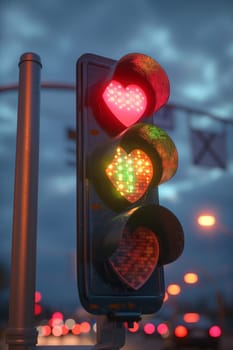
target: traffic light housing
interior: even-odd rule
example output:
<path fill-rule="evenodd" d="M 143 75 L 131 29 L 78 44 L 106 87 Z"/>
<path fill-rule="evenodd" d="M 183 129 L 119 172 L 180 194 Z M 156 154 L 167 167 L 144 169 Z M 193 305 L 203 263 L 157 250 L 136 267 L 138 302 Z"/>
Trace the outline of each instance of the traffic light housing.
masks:
<path fill-rule="evenodd" d="M 182 226 L 173 213 L 158 204 L 158 185 L 172 177 L 177 169 L 178 157 L 175 145 L 165 131 L 148 122 L 149 117 L 165 104 L 169 96 L 169 81 L 165 72 L 159 64 L 150 57 L 142 54 L 128 54 L 118 61 L 90 54 L 82 55 L 77 62 L 77 233 L 77 269 L 79 294 L 81 303 L 88 312 L 96 314 L 104 314 L 127 319 L 136 319 L 141 314 L 148 314 L 156 312 L 162 306 L 164 294 L 164 274 L 163 265 L 174 261 L 182 253 L 184 242 Z"/>

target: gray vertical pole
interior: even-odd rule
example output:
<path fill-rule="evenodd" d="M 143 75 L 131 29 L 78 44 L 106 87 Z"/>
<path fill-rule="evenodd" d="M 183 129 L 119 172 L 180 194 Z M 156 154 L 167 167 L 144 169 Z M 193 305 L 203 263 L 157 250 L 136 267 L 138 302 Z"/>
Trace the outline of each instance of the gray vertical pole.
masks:
<path fill-rule="evenodd" d="M 19 66 L 19 85 L 18 108 L 17 136 L 16 149 L 15 179 L 14 198 L 13 229 L 11 267 L 10 296 L 9 315 L 9 327 L 7 331 L 6 338 L 9 350 L 26 350 L 37 343 L 37 334 L 36 330 L 33 326 L 34 316 L 34 300 L 35 286 L 36 264 L 37 219 L 38 176 L 39 148 L 39 127 L 40 105 L 40 78 L 41 64 L 40 57 L 33 53 L 25 53 L 20 57 Z"/>
<path fill-rule="evenodd" d="M 118 350 L 124 346 L 125 342 L 125 328 L 123 324 L 123 322 L 120 322 L 116 320 L 110 320 L 107 316 L 103 315 L 104 316 L 98 316 L 97 319 L 97 343 L 93 348 L 93 350 Z"/>

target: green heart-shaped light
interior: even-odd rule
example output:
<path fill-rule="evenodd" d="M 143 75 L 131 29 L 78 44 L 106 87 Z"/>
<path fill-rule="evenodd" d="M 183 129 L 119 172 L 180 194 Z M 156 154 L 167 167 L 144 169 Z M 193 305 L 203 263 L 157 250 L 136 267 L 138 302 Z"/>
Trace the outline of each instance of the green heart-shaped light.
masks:
<path fill-rule="evenodd" d="M 139 149 L 135 149 L 128 153 L 121 147 L 117 147 L 115 154 L 111 162 L 106 169 L 106 173 L 108 177 L 114 186 L 117 191 L 126 199 L 130 202 L 134 203 L 140 199 L 146 192 L 150 184 L 153 177 L 153 166 L 151 161 L 147 154 L 143 151 Z"/>

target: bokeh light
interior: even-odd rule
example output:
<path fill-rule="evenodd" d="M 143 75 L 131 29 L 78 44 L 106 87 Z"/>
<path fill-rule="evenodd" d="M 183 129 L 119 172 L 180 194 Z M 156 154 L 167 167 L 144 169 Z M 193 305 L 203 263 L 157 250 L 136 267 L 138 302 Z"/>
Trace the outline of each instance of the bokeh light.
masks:
<path fill-rule="evenodd" d="M 204 215 L 199 215 L 197 219 L 197 221 L 200 226 L 209 227 L 213 227 L 215 225 L 216 221 L 216 217 L 214 215 L 210 214 L 202 214 Z"/>
<path fill-rule="evenodd" d="M 188 284 L 194 284 L 198 282 L 198 275 L 196 273 L 190 272 L 188 274 L 187 272 L 184 276 L 184 282 Z"/>
<path fill-rule="evenodd" d="M 130 328 L 126 322 L 125 325 L 125 326 L 127 330 L 131 333 L 136 333 L 139 329 L 140 327 L 138 322 L 133 322 L 132 328 L 130 325 Z"/>
<path fill-rule="evenodd" d="M 216 325 L 213 325 L 209 330 L 209 334 L 210 336 L 215 338 L 220 337 L 222 332 L 220 327 Z"/>
<path fill-rule="evenodd" d="M 185 313 L 183 317 L 184 321 L 187 323 L 197 323 L 200 319 L 200 315 L 197 313 Z"/>
<path fill-rule="evenodd" d="M 179 338 L 183 338 L 183 337 L 187 336 L 188 332 L 186 327 L 182 325 L 178 325 L 175 329 L 174 332 L 175 336 Z"/>
<path fill-rule="evenodd" d="M 152 323 L 147 323 L 145 324 L 143 329 L 145 334 L 150 335 L 154 334 L 156 329 L 155 325 Z"/>
<path fill-rule="evenodd" d="M 86 334 L 90 332 L 91 328 L 91 326 L 89 322 L 85 321 L 84 321 L 80 323 L 80 332 Z"/>
<path fill-rule="evenodd" d="M 36 291 L 35 294 L 35 303 L 39 303 L 42 299 L 42 294 L 38 291 Z"/>
<path fill-rule="evenodd" d="M 180 294 L 181 290 L 181 287 L 177 284 L 170 284 L 169 286 L 168 284 L 167 290 L 168 294 L 172 295 L 176 295 Z"/>
<path fill-rule="evenodd" d="M 167 324 L 165 323 L 161 323 L 159 324 L 158 324 L 157 328 L 157 332 L 162 336 L 164 337 L 168 335 L 169 335 L 169 329 Z"/>

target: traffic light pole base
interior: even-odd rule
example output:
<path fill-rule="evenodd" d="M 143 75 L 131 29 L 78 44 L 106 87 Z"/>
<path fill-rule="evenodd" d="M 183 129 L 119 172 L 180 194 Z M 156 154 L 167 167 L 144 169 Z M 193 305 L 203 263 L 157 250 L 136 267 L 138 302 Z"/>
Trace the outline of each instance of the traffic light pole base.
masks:
<path fill-rule="evenodd" d="M 97 343 L 93 348 L 93 350 L 117 350 L 123 347 L 125 343 L 125 329 L 123 323 L 115 319 L 110 319 L 109 317 L 105 316 L 98 316 L 97 321 Z"/>

